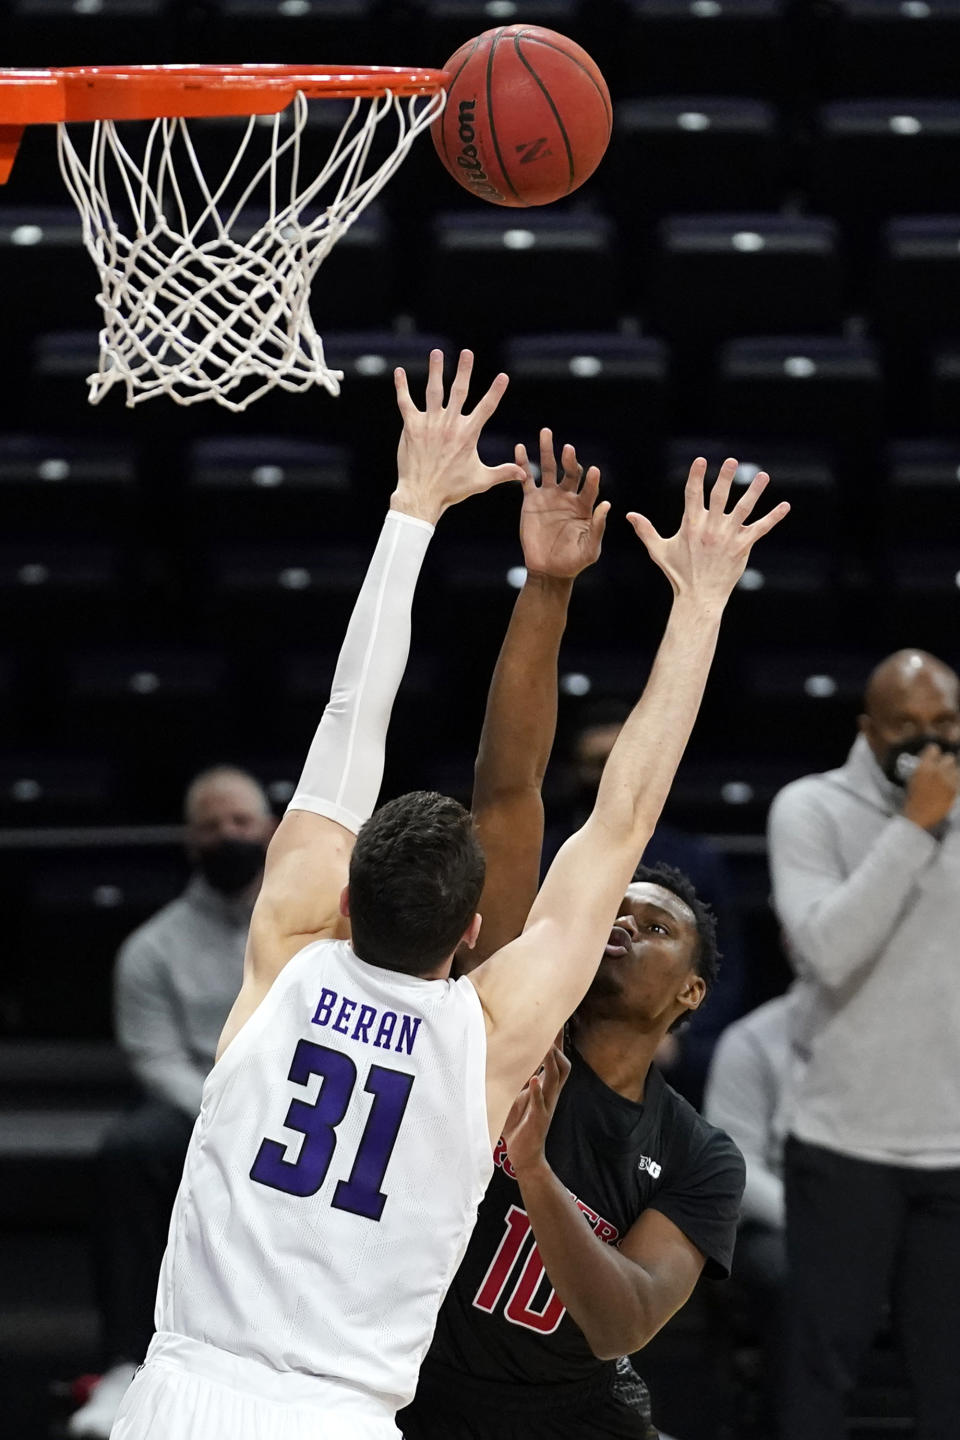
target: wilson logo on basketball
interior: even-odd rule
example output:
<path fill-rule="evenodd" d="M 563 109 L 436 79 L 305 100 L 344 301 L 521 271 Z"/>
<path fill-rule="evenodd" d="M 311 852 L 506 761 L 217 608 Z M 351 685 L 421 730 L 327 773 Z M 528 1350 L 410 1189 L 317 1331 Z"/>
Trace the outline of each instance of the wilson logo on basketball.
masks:
<path fill-rule="evenodd" d="M 461 147 L 457 159 L 457 165 L 466 171 L 468 184 L 477 194 L 489 199 L 500 200 L 504 198 L 490 180 L 483 168 L 475 142 L 476 99 L 460 101 L 458 111 L 458 136 Z"/>
<path fill-rule="evenodd" d="M 520 165 L 525 165 L 537 160 L 552 157 L 553 151 L 547 147 L 548 143 L 547 137 L 541 137 L 534 141 L 525 142 L 515 146 L 516 153 L 520 156 Z"/>

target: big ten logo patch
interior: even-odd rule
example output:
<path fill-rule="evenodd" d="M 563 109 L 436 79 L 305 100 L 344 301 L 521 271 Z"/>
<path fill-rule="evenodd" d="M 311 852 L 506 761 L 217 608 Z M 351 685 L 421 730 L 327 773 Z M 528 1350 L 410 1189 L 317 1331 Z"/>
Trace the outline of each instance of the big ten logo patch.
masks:
<path fill-rule="evenodd" d="M 659 1178 L 663 1169 L 660 1164 L 650 1157 L 645 1155 L 640 1157 L 637 1166 L 638 1172 L 642 1173 L 646 1172 L 655 1180 Z"/>

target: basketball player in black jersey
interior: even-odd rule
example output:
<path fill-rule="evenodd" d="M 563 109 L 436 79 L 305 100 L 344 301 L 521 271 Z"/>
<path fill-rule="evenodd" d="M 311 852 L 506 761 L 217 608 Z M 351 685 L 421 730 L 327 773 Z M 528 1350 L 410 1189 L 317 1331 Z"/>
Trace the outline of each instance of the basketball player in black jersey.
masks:
<path fill-rule="evenodd" d="M 628 890 L 594 984 L 568 1029 L 568 1058 L 556 1049 L 517 1100 L 495 1154 L 495 1171 L 463 1262 L 445 1299 L 414 1402 L 396 1417 L 406 1440 L 646 1440 L 655 1436 L 644 1386 L 621 1358 L 640 1349 L 687 1300 L 701 1272 L 728 1274 L 744 1178 L 743 1160 L 730 1138 L 707 1124 L 662 1078 L 651 1060 L 662 1037 L 703 1001 L 718 967 L 713 917 L 677 871 L 640 869 Z M 495 949 L 519 932 L 536 891 L 543 823 L 540 787 L 555 731 L 557 658 L 574 576 L 596 559 L 585 528 L 597 494 L 595 471 L 584 482 L 572 448 L 564 449 L 559 479 L 549 431 L 541 433 L 541 486 L 536 486 L 521 448 L 516 458 L 528 470 L 521 529 L 527 575 L 492 681 L 476 770 L 474 811 L 487 858 L 482 946 Z"/>

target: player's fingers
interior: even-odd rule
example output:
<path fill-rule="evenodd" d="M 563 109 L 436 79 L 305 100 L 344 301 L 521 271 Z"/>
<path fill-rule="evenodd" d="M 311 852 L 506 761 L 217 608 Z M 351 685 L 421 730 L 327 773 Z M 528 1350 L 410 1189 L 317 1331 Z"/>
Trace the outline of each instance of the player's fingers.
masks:
<path fill-rule="evenodd" d="M 561 456 L 561 484 L 564 489 L 574 493 L 578 491 L 583 471 L 583 467 L 579 465 L 574 446 L 567 443 L 563 448 Z"/>
<path fill-rule="evenodd" d="M 592 510 L 597 501 L 601 477 L 599 467 L 592 466 L 587 469 L 580 492 L 586 506 Z"/>
<path fill-rule="evenodd" d="M 647 550 L 651 554 L 663 543 L 663 539 L 650 520 L 646 517 L 636 512 L 629 512 L 626 518 Z"/>
<path fill-rule="evenodd" d="M 394 378 L 398 405 L 401 415 L 405 422 L 410 417 L 418 412 L 410 396 L 407 376 L 405 370 L 399 366 L 394 373 Z"/>
<path fill-rule="evenodd" d="M 495 412 L 509 383 L 509 378 L 504 372 L 497 375 L 485 394 L 478 402 L 469 417 L 474 423 L 477 432 L 488 421 Z"/>
<path fill-rule="evenodd" d="M 721 514 L 725 512 L 733 480 L 740 462 L 733 458 L 727 458 L 721 467 L 709 497 L 709 508 L 711 512 Z"/>
<path fill-rule="evenodd" d="M 789 514 L 791 508 L 789 502 L 782 502 L 770 512 L 748 526 L 743 527 L 745 532 L 749 538 L 751 545 L 767 534 Z"/>
<path fill-rule="evenodd" d="M 555 1056 L 559 1074 L 559 1085 L 561 1089 L 570 1074 L 572 1068 L 570 1059 L 566 1055 L 559 1047 L 555 1047 Z"/>
<path fill-rule="evenodd" d="M 437 348 L 430 352 L 428 371 L 428 379 L 426 389 L 426 411 L 436 411 L 443 407 L 443 375 L 444 359 L 443 352 Z"/>
<path fill-rule="evenodd" d="M 738 523 L 743 524 L 753 511 L 761 495 L 768 485 L 770 477 L 767 472 L 759 471 L 731 511 L 731 515 Z"/>
<path fill-rule="evenodd" d="M 557 465 L 554 451 L 553 434 L 551 429 L 544 427 L 539 431 L 539 447 L 540 481 L 541 485 L 552 485 L 556 483 L 557 475 Z"/>
<path fill-rule="evenodd" d="M 527 488 L 527 475 L 523 468 L 517 464 L 507 462 L 496 467 L 483 466 L 484 480 L 482 489 L 489 489 L 501 484 L 510 483 L 518 483 Z"/>
<path fill-rule="evenodd" d="M 697 457 L 692 463 L 685 486 L 685 509 L 687 513 L 698 513 L 704 509 L 704 483 L 707 467 L 707 463 L 705 457 Z"/>
<path fill-rule="evenodd" d="M 473 354 L 468 350 L 463 350 L 460 354 L 456 373 L 451 387 L 447 410 L 453 414 L 460 414 L 467 399 L 474 360 Z"/>
<path fill-rule="evenodd" d="M 536 485 L 526 448 L 521 442 L 515 446 L 515 461 L 523 472 L 524 478 L 522 482 L 525 493 Z"/>
<path fill-rule="evenodd" d="M 602 540 L 611 506 L 610 502 L 604 501 L 595 508 L 591 517 L 591 533 L 598 544 Z"/>

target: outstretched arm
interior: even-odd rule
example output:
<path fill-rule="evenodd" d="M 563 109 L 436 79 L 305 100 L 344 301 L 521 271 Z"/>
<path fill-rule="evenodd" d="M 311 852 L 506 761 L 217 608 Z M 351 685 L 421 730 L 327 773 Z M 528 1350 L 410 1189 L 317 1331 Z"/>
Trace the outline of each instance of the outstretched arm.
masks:
<path fill-rule="evenodd" d="M 495 669 L 488 697 L 475 772 L 472 810 L 486 859 L 486 880 L 479 906 L 484 921 L 476 947 L 457 956 L 458 973 L 467 973 L 521 932 L 537 891 L 543 833 L 541 786 L 555 735 L 557 708 L 557 659 L 574 578 L 598 558 L 609 502 L 597 503 L 599 471 L 592 466 L 585 475 L 570 444 L 563 448 L 559 472 L 550 430 L 540 432 L 541 484 L 536 483 L 523 445 L 517 445 L 516 457 L 526 474 L 520 531 L 526 574 Z"/>
<path fill-rule="evenodd" d="M 310 940 L 335 934 L 340 923 L 339 905 L 355 834 L 375 805 L 382 777 L 387 724 L 409 651 L 411 605 L 421 563 L 436 523 L 447 507 L 505 481 L 523 478 L 516 464 L 486 467 L 475 450 L 482 427 L 494 412 L 507 386 L 507 376 L 499 375 L 471 414 L 463 414 L 474 357 L 464 350 L 445 405 L 442 353 L 431 353 L 424 412 L 412 404 L 404 371 L 396 371 L 397 396 L 404 424 L 398 455 L 398 482 L 338 660 L 330 699 L 315 737 L 293 800 L 269 847 L 263 886 L 253 915 L 241 1002 L 246 1016 L 287 960 Z"/>
<path fill-rule="evenodd" d="M 784 503 L 753 524 L 746 523 L 769 478 L 761 473 L 728 515 L 725 510 L 737 462 L 725 462 L 707 506 L 702 492 L 707 462 L 696 460 L 686 486 L 684 517 L 677 535 L 665 540 L 644 517 L 634 514 L 627 518 L 674 589 L 674 601 L 666 631 L 642 698 L 623 727 L 603 773 L 595 807 L 586 825 L 559 850 L 521 935 L 472 975 L 486 1012 L 488 1028 L 488 1103 L 492 1129 L 546 1049 L 559 1027 L 580 1002 L 599 963 L 607 935 L 634 870 L 656 824 L 697 715 L 716 644 L 723 609 L 746 564 L 752 545 L 788 512 Z"/>

